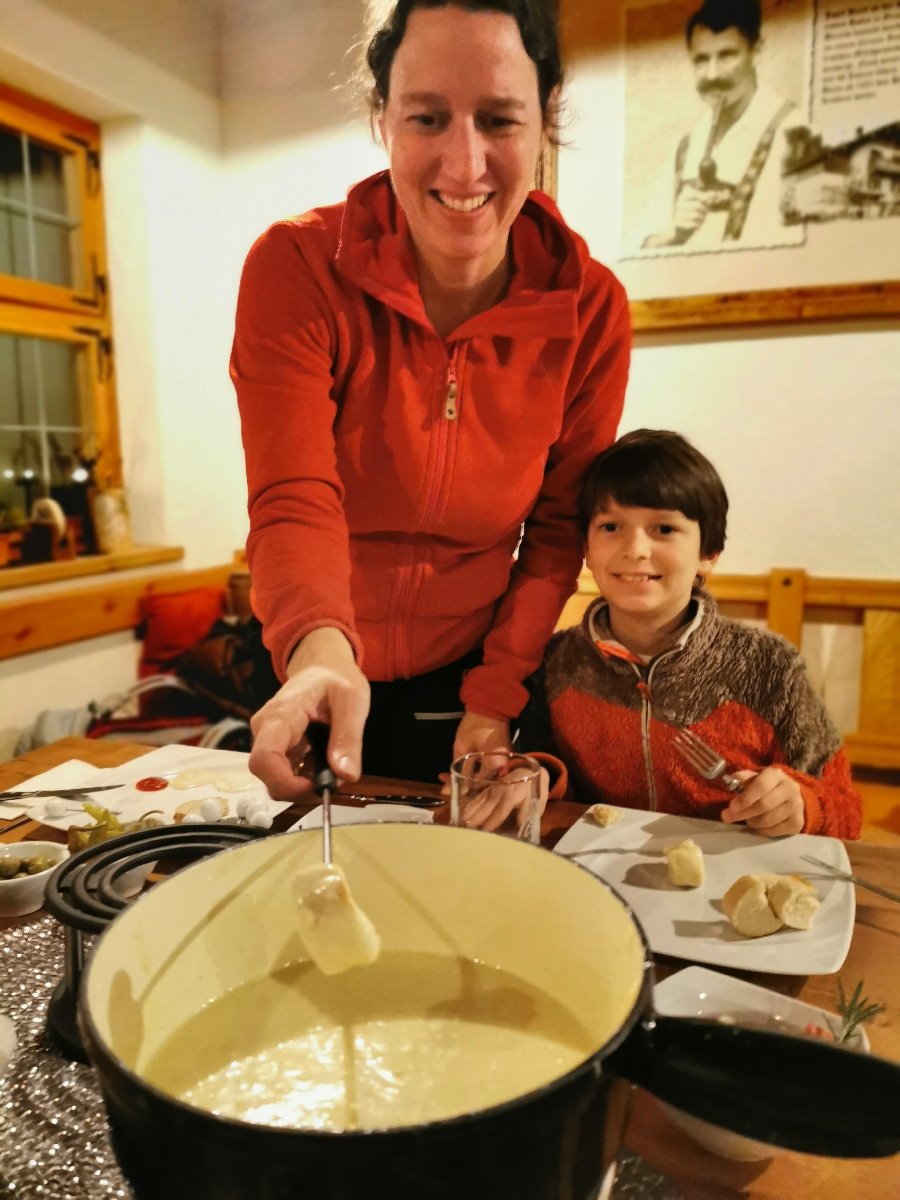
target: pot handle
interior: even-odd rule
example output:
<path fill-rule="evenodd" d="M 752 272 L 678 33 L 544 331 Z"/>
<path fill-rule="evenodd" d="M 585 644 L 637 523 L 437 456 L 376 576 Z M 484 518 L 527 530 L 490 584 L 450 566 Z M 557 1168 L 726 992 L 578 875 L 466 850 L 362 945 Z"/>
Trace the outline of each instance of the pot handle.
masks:
<path fill-rule="evenodd" d="M 828 1157 L 884 1157 L 900 1152 L 900 1066 L 884 1059 L 846 1050 L 813 1038 L 793 1037 L 696 1019 L 666 1017 L 652 1014 L 643 1018 L 601 1065 L 652 1093 L 656 1097 L 710 1123 L 775 1146 Z"/>

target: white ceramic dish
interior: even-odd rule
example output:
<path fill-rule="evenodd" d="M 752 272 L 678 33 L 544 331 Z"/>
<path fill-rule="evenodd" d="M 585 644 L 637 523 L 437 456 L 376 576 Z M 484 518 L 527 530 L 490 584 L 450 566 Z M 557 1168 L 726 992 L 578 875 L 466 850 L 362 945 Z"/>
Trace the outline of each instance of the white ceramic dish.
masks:
<path fill-rule="evenodd" d="M 754 1025 L 761 1022 L 773 1030 L 801 1036 L 809 1022 L 835 1030 L 841 1023 L 838 1015 L 756 985 L 701 967 L 689 967 L 669 977 L 654 987 L 654 1006 L 660 1015 L 709 1019 L 725 1016 L 739 1024 Z M 663 1106 L 673 1121 L 699 1143 L 722 1157 L 740 1161 L 760 1161 L 779 1152 L 776 1148 L 710 1124 L 667 1104 Z M 849 1049 L 869 1051 L 869 1043 L 865 1030 L 860 1028 L 848 1044 Z"/>
<path fill-rule="evenodd" d="M 710 820 L 686 818 L 640 810 L 621 809 L 621 822 L 602 828 L 589 818 L 580 818 L 554 848 L 611 884 L 636 913 L 655 953 L 739 969 L 786 974 L 826 974 L 839 970 L 849 950 L 855 914 L 855 891 L 852 884 L 822 876 L 803 862 L 802 855 L 810 854 L 846 871 L 850 862 L 843 843 L 833 838 L 805 835 L 773 839 L 758 836 L 745 829 Z M 721 897 L 740 875 L 759 873 L 800 874 L 814 882 L 821 905 L 810 931 L 783 929 L 762 938 L 745 938 L 730 925 L 721 908 Z M 703 851 L 705 882 L 699 889 L 684 889 L 668 884 L 664 848 L 685 838 L 692 838 Z"/>
<path fill-rule="evenodd" d="M 25 841 L 0 845 L 0 857 L 22 859 L 45 855 L 53 860 L 53 865 L 45 870 L 22 878 L 0 879 L 0 917 L 22 916 L 41 908 L 47 883 L 53 871 L 69 855 L 66 847 L 57 843 L 41 841 Z"/>
<path fill-rule="evenodd" d="M 757 985 L 702 967 L 687 967 L 654 986 L 654 1001 L 656 1010 L 664 1015 L 713 1019 L 725 1015 L 734 1019 L 736 1024 L 753 1023 L 762 1020 L 776 1032 L 780 1027 L 785 1033 L 801 1034 L 809 1022 L 827 1028 L 838 1028 L 841 1022 L 839 1015 Z M 870 1047 L 866 1031 L 860 1027 L 848 1044 L 850 1048 L 868 1052 Z"/>
<path fill-rule="evenodd" d="M 433 823 L 433 811 L 400 804 L 371 804 L 361 808 L 332 803 L 331 808 L 332 825 L 363 824 L 377 822 Z M 288 828 L 288 832 L 300 829 L 321 828 L 323 823 L 323 810 L 320 806 L 305 815 Z"/>
<path fill-rule="evenodd" d="M 188 801 L 216 796 L 228 801 L 228 814 L 235 816 L 238 800 L 247 797 L 265 800 L 272 815 L 288 807 L 287 803 L 272 801 L 264 786 L 247 768 L 248 755 L 240 752 L 173 745 L 159 748 L 121 766 L 96 772 L 78 785 L 87 787 L 121 783 L 122 787 L 84 797 L 88 801 L 116 812 L 121 823 L 137 819 L 145 813 L 155 810 L 166 824 L 174 822 L 176 808 Z M 66 830 L 72 825 L 90 824 L 91 820 L 78 800 L 66 799 L 70 810 L 58 818 L 47 815 L 46 801 L 38 801 L 27 811 L 37 820 L 50 827 Z M 214 781 L 186 789 L 175 788 L 170 781 L 183 772 L 194 769 L 212 771 L 216 777 Z M 166 779 L 168 786 L 158 791 L 142 791 L 135 787 L 136 782 L 151 776 Z M 41 787 L 39 780 L 33 780 L 34 787 Z"/>

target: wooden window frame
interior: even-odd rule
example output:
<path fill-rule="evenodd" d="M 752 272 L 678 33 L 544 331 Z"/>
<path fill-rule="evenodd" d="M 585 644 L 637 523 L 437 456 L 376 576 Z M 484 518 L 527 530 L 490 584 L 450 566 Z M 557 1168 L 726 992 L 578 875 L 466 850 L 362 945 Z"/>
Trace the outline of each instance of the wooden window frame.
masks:
<path fill-rule="evenodd" d="M 72 187 L 78 191 L 81 220 L 80 241 L 81 274 L 86 284 L 82 290 L 0 273 L 0 300 L 93 316 L 105 316 L 107 307 L 106 284 L 107 275 L 99 126 L 83 118 L 0 82 L 0 127 L 26 134 L 30 139 L 67 155 L 73 171 Z"/>
<path fill-rule="evenodd" d="M 115 392 L 114 363 L 108 323 L 98 317 L 82 316 L 78 320 L 70 314 L 0 302 L 0 333 L 64 341 L 77 346 L 87 354 L 86 387 L 88 394 L 85 403 L 91 408 L 91 430 L 96 441 L 98 457 L 94 467 L 94 475 L 104 488 L 121 487 L 123 482 L 118 415 Z"/>
<path fill-rule="evenodd" d="M 34 96 L 0 83 L 0 126 L 13 132 L 21 132 L 34 142 L 64 153 L 71 185 L 78 189 L 81 226 L 78 240 L 79 262 L 72 273 L 86 282 L 85 289 L 66 287 L 0 273 L 0 334 L 57 340 L 78 346 L 84 353 L 80 421 L 92 433 L 97 455 L 93 475 L 99 488 L 121 488 L 124 484 L 115 378 L 112 332 L 108 304 L 100 129 L 95 123 Z M 103 561 L 110 556 L 90 555 L 77 570 L 74 562 L 43 563 L 30 566 L 16 564 L 1 570 L 3 587 L 28 586 L 36 572 L 44 582 L 68 578 L 71 574 L 116 569 Z M 156 561 L 155 547 L 142 549 Z"/>

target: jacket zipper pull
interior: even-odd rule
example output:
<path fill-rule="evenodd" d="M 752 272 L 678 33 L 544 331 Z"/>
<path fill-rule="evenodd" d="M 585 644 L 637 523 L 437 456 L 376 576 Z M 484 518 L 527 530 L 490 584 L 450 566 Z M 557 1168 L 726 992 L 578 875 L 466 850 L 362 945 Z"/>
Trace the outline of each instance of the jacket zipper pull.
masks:
<path fill-rule="evenodd" d="M 458 414 L 457 401 L 457 397 L 458 387 L 455 375 L 451 372 L 449 377 L 446 397 L 444 414 L 446 419 L 451 421 L 456 419 Z"/>

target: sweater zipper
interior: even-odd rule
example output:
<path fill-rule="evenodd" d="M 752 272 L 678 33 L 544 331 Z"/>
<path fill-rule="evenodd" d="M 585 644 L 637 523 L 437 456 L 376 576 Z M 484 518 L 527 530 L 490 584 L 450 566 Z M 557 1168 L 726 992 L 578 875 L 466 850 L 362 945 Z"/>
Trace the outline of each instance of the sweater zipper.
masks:
<path fill-rule="evenodd" d="M 450 433 L 450 423 L 457 420 L 459 409 L 459 385 L 457 371 L 457 362 L 459 350 L 459 342 L 453 346 L 448 362 L 443 403 L 443 418 L 438 427 L 438 444 L 434 472 L 422 516 L 422 529 L 427 533 L 445 484 L 444 477 Z"/>
<path fill-rule="evenodd" d="M 639 688 L 642 700 L 641 723 L 641 732 L 642 750 L 646 774 L 649 805 L 650 811 L 656 811 L 658 807 L 658 798 L 653 769 L 653 765 L 650 741 L 650 727 L 652 703 L 652 694 L 650 686 L 650 681 L 656 664 L 654 662 L 647 672 L 646 680 L 643 679 L 641 669 L 634 664 L 635 670 L 639 678 Z"/>
<path fill-rule="evenodd" d="M 458 393 L 458 382 L 456 374 L 456 357 L 457 351 L 455 347 L 448 366 L 447 386 L 444 413 L 446 420 L 451 421 L 456 420 L 458 415 L 457 397 Z"/>
<path fill-rule="evenodd" d="M 443 489 L 451 422 L 457 420 L 459 387 L 457 372 L 457 362 L 459 343 L 455 343 L 449 356 L 442 405 L 442 418 L 437 429 L 438 443 L 434 470 L 421 518 L 422 529 L 426 533 L 437 509 Z M 418 591 L 413 578 L 417 539 L 413 539 L 408 548 L 408 576 L 400 590 L 391 624 L 392 633 L 389 663 L 396 670 L 405 670 L 405 663 L 401 662 L 397 646 L 397 638 L 408 611 L 411 607 Z"/>

